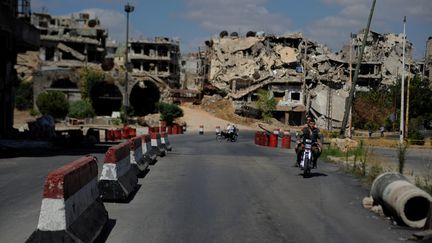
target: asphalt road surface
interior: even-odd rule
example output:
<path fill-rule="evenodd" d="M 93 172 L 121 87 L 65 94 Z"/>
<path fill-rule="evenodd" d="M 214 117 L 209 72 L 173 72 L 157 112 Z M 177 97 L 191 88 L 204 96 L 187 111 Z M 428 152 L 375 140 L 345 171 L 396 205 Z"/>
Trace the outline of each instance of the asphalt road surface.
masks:
<path fill-rule="evenodd" d="M 430 149 L 426 149 L 408 148 L 406 152 L 405 172 L 413 172 L 414 175 L 425 176 L 429 175 L 430 177 L 432 174 L 432 152 Z M 394 148 L 375 147 L 371 149 L 374 154 L 382 158 L 391 166 L 398 169 L 398 159 L 397 155 L 398 153 L 398 149 Z"/>
<path fill-rule="evenodd" d="M 130 203 L 104 203 L 111 220 L 101 240 L 109 242 L 306 242 L 403 242 L 412 234 L 411 230 L 392 225 L 390 220 L 378 216 L 360 206 L 362 198 L 368 195 L 368 191 L 362 187 L 357 179 L 339 172 L 338 168 L 333 165 L 320 163 L 311 178 L 303 178 L 300 170 L 294 166 L 294 151 L 259 147 L 253 144 L 253 133 L 240 134 L 239 142 L 233 143 L 216 141 L 214 134 L 199 135 L 194 133 L 169 137 L 174 150 L 165 157 L 160 158 L 145 177 L 139 180 L 140 187 Z M 44 151 L 38 152 L 38 156 L 30 155 L 0 159 L 0 242 L 24 242 L 37 227 L 44 178 L 48 172 L 85 154 L 91 152 L 100 159 L 100 167 L 106 146 L 92 151 L 84 151 L 76 149 L 68 150 L 68 155 L 58 155 Z"/>

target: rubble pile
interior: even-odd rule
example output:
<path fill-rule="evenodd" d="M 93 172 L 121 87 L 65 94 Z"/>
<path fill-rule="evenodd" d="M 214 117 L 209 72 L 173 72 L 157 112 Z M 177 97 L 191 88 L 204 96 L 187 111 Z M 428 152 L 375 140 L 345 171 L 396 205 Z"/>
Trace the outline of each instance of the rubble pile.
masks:
<path fill-rule="evenodd" d="M 388 34 L 382 34 L 371 31 L 368 36 L 363 58 L 362 65 L 367 66 L 368 64 L 376 66 L 376 70 L 368 70 L 362 74 L 375 74 L 379 76 L 381 84 L 388 85 L 395 85 L 396 77 L 402 73 L 401 69 L 403 54 L 403 34 L 396 34 L 392 33 Z M 364 38 L 364 31 L 360 31 L 352 40 L 352 54 L 353 62 L 355 62 Z M 414 64 L 412 56 L 412 43 L 407 40 L 405 48 L 406 49 L 405 61 L 407 65 L 411 65 L 414 69 Z M 344 46 L 343 50 L 339 55 L 341 59 L 342 59 L 349 63 L 349 58 L 350 44 Z"/>
<path fill-rule="evenodd" d="M 231 90 L 241 89 L 245 82 L 249 86 L 256 84 L 268 79 L 280 79 L 291 76 L 295 77 L 299 74 L 294 70 L 300 60 L 300 52 L 299 48 L 300 44 L 303 40 L 302 35 L 297 33 L 289 36 L 276 37 L 272 36 L 231 37 L 217 38 L 211 40 L 209 45 L 211 46 L 209 50 L 210 69 L 209 78 L 210 82 L 216 87 L 227 92 L 231 92 Z M 237 81 L 237 87 L 232 87 L 232 82 Z M 288 66 L 294 66 L 289 70 Z"/>

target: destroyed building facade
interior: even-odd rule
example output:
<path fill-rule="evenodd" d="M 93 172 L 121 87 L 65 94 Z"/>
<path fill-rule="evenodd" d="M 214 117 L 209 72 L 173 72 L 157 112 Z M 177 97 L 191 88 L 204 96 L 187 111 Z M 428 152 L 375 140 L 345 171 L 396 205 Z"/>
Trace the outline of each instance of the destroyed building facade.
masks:
<path fill-rule="evenodd" d="M 29 0 L 4 0 L 0 2 L 0 62 L 0 138 L 5 138 L 12 137 L 14 133 L 13 128 L 14 98 L 16 89 L 20 81 L 15 68 L 18 53 L 22 53 L 29 50 L 37 50 L 39 46 L 39 31 L 30 24 L 31 8 Z"/>
<path fill-rule="evenodd" d="M 207 42 L 210 69 L 208 79 L 212 85 L 226 92 L 228 97 L 232 99 L 237 106 L 246 105 L 253 106 L 258 98 L 257 94 L 259 89 L 267 89 L 276 100 L 277 104 L 275 112 L 276 118 L 289 125 L 300 125 L 306 114 L 307 110 L 314 110 L 316 117 L 322 117 L 327 123 L 328 117 L 333 118 L 334 114 L 328 114 L 327 104 L 330 95 L 332 100 L 344 100 L 347 95 L 346 91 L 342 92 L 327 91 L 327 85 L 332 82 L 337 84 L 348 80 L 344 68 L 346 64 L 333 55 L 327 47 L 307 39 L 300 33 L 295 33 L 282 36 L 271 36 L 252 34 L 245 36 L 235 36 L 222 35 Z M 343 113 L 337 113 L 337 119 L 342 120 Z M 332 85 L 332 88 L 341 89 L 343 85 Z M 315 92 L 318 90 L 326 92 Z"/>
<path fill-rule="evenodd" d="M 166 81 L 171 87 L 178 87 L 180 79 L 180 68 L 179 64 L 180 58 L 180 51 L 179 42 L 180 41 L 165 37 L 156 37 L 153 39 L 146 39 L 142 38 L 138 40 L 130 40 L 128 50 L 129 50 L 128 54 L 132 67 L 132 72 L 138 76 L 141 74 L 149 74 Z"/>
<path fill-rule="evenodd" d="M 366 44 L 362 62 L 360 68 L 359 76 L 357 82 L 358 86 L 368 86 L 375 87 L 381 85 L 395 85 L 398 79 L 402 74 L 403 43 L 404 39 L 403 34 L 381 34 L 376 32 L 370 31 Z M 361 45 L 364 38 L 364 30 L 353 36 L 349 43 L 346 44 L 338 56 L 347 63 L 352 62 L 352 66 L 354 71 L 357 58 L 360 52 Z M 415 74 L 414 73 L 415 64 L 412 55 L 412 43 L 407 40 L 405 48 L 405 59 L 407 75 L 409 70 L 411 77 Z"/>
<path fill-rule="evenodd" d="M 254 106 L 257 96 L 258 89 L 267 89 L 277 101 L 275 117 L 286 124 L 295 125 L 300 125 L 307 113 L 316 117 L 318 126 L 330 129 L 340 126 L 344 115 L 345 103 L 351 84 L 351 80 L 354 74 L 356 60 L 359 54 L 362 41 L 364 37 L 364 31 L 360 31 L 339 53 L 333 53 L 323 45 L 303 37 L 301 33 L 296 33 L 280 36 L 267 35 L 250 32 L 244 36 L 235 35 L 221 32 L 220 36 L 207 41 L 207 57 L 209 61 L 210 69 L 208 79 L 213 86 L 227 93 L 227 97 L 232 99 L 236 106 L 245 105 Z M 403 38 L 402 34 L 381 34 L 371 31 L 367 41 L 363 60 L 361 64 L 356 89 L 366 91 L 382 85 L 394 85 L 402 73 L 402 48 Z M 412 60 L 412 44 L 407 40 L 406 45 L 406 75 L 414 75 L 416 63 Z"/>
<path fill-rule="evenodd" d="M 432 36 L 430 36 L 427 41 L 426 44 L 426 46 L 425 55 L 423 59 L 418 61 L 419 70 L 423 77 L 428 79 L 430 83 L 430 87 L 432 87 Z"/>
<path fill-rule="evenodd" d="M 89 63 L 103 63 L 106 53 L 106 41 L 108 34 L 106 30 L 102 28 L 99 19 L 90 19 L 89 13 L 81 13 L 77 16 L 54 16 L 44 13 L 34 13 L 31 18 L 31 23 L 39 29 L 41 34 L 41 43 L 39 55 L 45 66 L 66 67 L 82 67 Z"/>
<path fill-rule="evenodd" d="M 35 102 L 40 93 L 50 90 L 62 91 L 71 102 L 81 99 L 81 89 L 80 70 L 87 68 L 103 71 L 105 81 L 96 83 L 89 89 L 89 95 L 97 115 L 108 116 L 115 111 L 120 111 L 126 98 L 137 115 L 144 115 L 155 111 L 155 104 L 162 98 L 169 97 L 167 90 L 171 87 L 179 87 L 179 42 L 170 38 L 158 37 L 151 39 L 130 40 L 127 50 L 129 58 L 128 63 L 128 78 L 126 79 L 126 71 L 124 59 L 116 56 L 118 47 L 117 43 L 108 39 L 108 33 L 97 18 L 90 18 L 89 14 L 85 13 L 69 16 L 54 16 L 44 13 L 36 13 L 32 18 L 32 23 L 42 32 L 40 49 L 37 54 L 40 64 L 36 69 L 32 78 Z M 27 59 L 34 54 L 28 53 Z M 125 49 L 120 56 L 124 56 Z M 128 88 L 126 90 L 126 80 Z"/>

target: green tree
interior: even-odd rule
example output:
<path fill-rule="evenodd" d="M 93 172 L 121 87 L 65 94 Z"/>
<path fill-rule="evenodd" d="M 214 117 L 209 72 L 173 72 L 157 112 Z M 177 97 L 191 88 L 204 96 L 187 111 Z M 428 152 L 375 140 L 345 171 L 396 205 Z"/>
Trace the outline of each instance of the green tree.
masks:
<path fill-rule="evenodd" d="M 97 82 L 101 82 L 105 80 L 104 73 L 101 71 L 96 69 L 88 68 L 82 68 L 80 72 L 80 88 L 81 98 L 84 99 L 89 99 L 90 97 L 90 92 L 93 87 Z"/>
<path fill-rule="evenodd" d="M 354 100 L 353 109 L 353 123 L 354 127 L 362 129 L 368 129 L 375 126 L 379 127 L 384 125 L 389 126 L 386 121 L 392 112 L 392 94 L 389 90 L 385 89 L 378 89 L 365 92 L 357 92 L 356 96 Z M 368 127 L 365 125 L 368 124 Z"/>
<path fill-rule="evenodd" d="M 82 119 L 83 118 L 91 118 L 95 116 L 95 112 L 90 102 L 86 99 L 87 100 L 81 100 L 73 102 L 70 104 L 69 109 L 68 116 L 74 118 Z"/>
<path fill-rule="evenodd" d="M 22 81 L 18 87 L 15 97 L 15 104 L 17 109 L 20 110 L 27 110 L 32 108 L 33 106 L 33 86 L 31 82 L 24 82 Z"/>
<path fill-rule="evenodd" d="M 162 102 L 158 102 L 160 103 L 157 103 L 157 107 L 160 113 L 160 119 L 167 122 L 167 125 L 172 125 L 174 119 L 181 117 L 184 115 L 183 111 L 179 106 L 175 104 L 171 104 Z"/>
<path fill-rule="evenodd" d="M 276 107 L 277 102 L 276 101 L 273 96 L 271 96 L 269 92 L 263 89 L 259 89 L 261 90 L 258 90 L 258 99 L 256 103 L 257 104 L 257 108 L 262 112 L 263 120 L 265 121 L 269 121 L 273 116 L 272 112 L 273 112 Z"/>
<path fill-rule="evenodd" d="M 427 79 L 421 79 L 417 74 L 410 82 L 409 119 L 419 119 L 418 125 L 427 127 L 429 122 L 432 121 L 432 111 L 431 107 L 432 101 L 432 90 Z M 419 127 L 415 128 L 418 129 Z"/>
<path fill-rule="evenodd" d="M 49 91 L 41 93 L 37 98 L 36 103 L 36 104 L 40 112 L 45 115 L 46 114 L 53 116 L 55 118 L 60 119 L 58 118 L 63 118 L 67 115 L 69 107 L 69 104 L 64 93 L 57 91 Z"/>

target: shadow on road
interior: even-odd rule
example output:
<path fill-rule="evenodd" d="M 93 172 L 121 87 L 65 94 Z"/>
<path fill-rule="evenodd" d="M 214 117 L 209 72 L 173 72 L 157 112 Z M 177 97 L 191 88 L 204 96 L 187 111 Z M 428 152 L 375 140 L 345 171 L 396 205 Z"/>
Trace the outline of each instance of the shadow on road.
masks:
<path fill-rule="evenodd" d="M 108 219 L 108 220 L 98 237 L 96 238 L 94 242 L 99 243 L 106 242 L 111 232 L 116 224 L 116 220 L 114 219 Z"/>
<path fill-rule="evenodd" d="M 324 176 L 324 177 L 328 176 L 327 174 L 318 172 L 311 172 L 310 174 L 304 177 L 305 178 L 319 177 Z M 299 177 L 301 175 L 301 176 L 305 175 L 302 173 L 300 174 L 299 173 Z"/>
<path fill-rule="evenodd" d="M 134 198 L 137 193 L 141 187 L 142 186 L 141 184 L 137 184 L 137 185 L 134 190 L 135 191 L 132 191 L 126 199 L 120 200 L 115 200 L 103 199 L 101 200 L 105 203 L 112 203 L 127 204 L 131 202 Z"/>
<path fill-rule="evenodd" d="M 102 154 L 106 152 L 108 148 L 119 143 L 101 143 L 91 146 L 83 146 L 79 147 L 75 146 L 65 146 L 49 148 L 6 148 L 0 150 L 0 158 L 6 158 L 27 157 L 46 157 L 62 155 L 82 155 L 102 153 Z"/>

